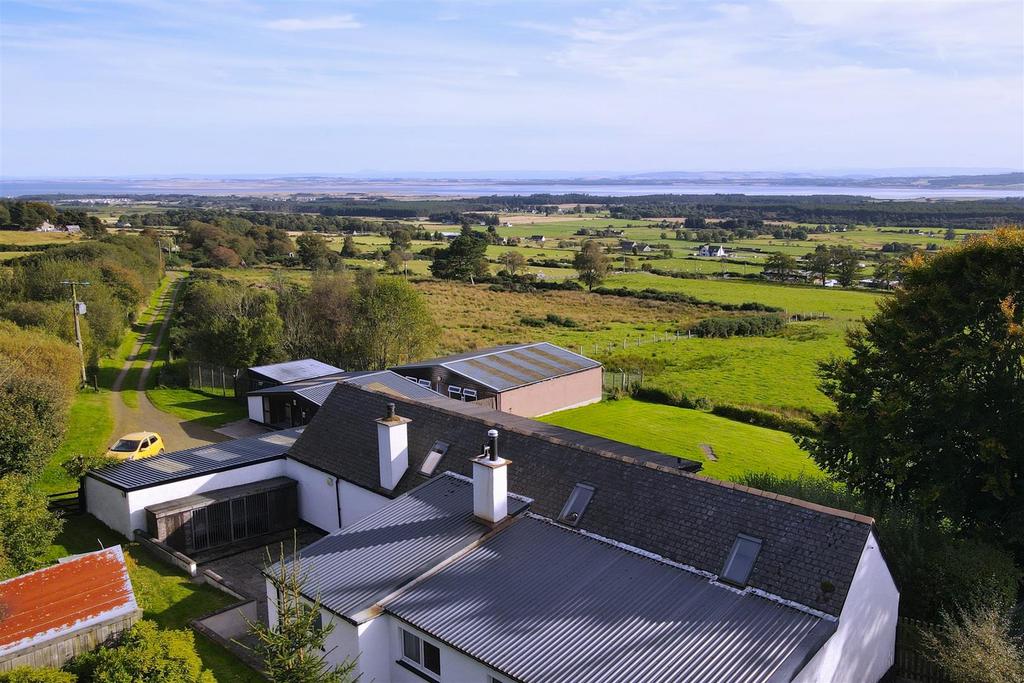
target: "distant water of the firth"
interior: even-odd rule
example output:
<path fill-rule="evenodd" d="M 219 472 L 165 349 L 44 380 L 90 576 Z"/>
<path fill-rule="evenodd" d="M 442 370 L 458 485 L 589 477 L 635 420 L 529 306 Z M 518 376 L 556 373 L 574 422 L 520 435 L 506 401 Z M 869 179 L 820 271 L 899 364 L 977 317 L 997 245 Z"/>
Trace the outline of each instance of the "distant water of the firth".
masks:
<path fill-rule="evenodd" d="M 0 179 L 0 195 L 9 196 L 58 194 L 93 195 L 182 194 L 206 195 L 335 194 L 435 197 L 456 197 L 498 195 L 562 194 L 575 193 L 608 196 L 667 194 L 700 195 L 723 194 L 767 195 L 849 195 L 888 199 L 929 199 L 1024 198 L 1024 189 L 958 188 L 844 186 L 839 184 L 761 183 L 639 182 L 508 180 L 481 180 L 359 179 L 330 177 L 214 178 L 165 177 L 129 179 Z"/>

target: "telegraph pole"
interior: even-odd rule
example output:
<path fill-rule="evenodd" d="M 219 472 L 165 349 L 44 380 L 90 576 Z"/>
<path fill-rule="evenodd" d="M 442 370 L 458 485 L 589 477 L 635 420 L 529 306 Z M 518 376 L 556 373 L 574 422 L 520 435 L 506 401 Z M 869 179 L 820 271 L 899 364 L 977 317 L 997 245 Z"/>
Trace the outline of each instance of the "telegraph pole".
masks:
<path fill-rule="evenodd" d="M 84 350 L 79 319 L 80 309 L 84 307 L 84 303 L 77 300 L 77 286 L 89 286 L 89 281 L 72 281 L 62 281 L 62 284 L 71 285 L 73 317 L 75 333 L 78 349 L 80 353 L 81 371 L 81 382 L 83 386 L 87 383 L 86 368 L 84 358 Z M 84 309 L 80 312 L 84 314 Z"/>

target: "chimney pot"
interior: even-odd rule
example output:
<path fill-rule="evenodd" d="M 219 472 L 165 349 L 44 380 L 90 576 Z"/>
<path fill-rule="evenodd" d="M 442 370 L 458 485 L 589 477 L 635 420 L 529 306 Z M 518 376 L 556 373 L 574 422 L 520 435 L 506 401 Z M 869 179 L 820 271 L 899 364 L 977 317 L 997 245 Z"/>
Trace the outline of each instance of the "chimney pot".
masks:
<path fill-rule="evenodd" d="M 392 402 L 388 402 L 386 409 L 386 414 L 385 419 L 390 421 L 395 419 L 396 415 L 396 405 Z"/>
<path fill-rule="evenodd" d="M 499 459 L 497 447 L 498 432 L 496 429 L 492 429 L 487 432 L 488 440 L 488 450 L 490 461 L 496 461 Z"/>

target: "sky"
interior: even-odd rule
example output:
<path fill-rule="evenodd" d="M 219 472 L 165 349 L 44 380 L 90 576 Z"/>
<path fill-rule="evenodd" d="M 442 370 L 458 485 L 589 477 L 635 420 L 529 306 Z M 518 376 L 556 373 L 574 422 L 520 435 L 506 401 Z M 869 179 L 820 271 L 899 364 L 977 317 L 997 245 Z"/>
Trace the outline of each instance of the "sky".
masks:
<path fill-rule="evenodd" d="M 355 174 L 376 172 L 567 171 L 585 173 L 669 171 L 770 171 L 935 168 L 1024 168 L 1024 0 L 910 0 L 708 2 L 531 0 L 303 1 L 211 0 L 0 0 L 0 177 L 82 177 L 202 174 Z"/>

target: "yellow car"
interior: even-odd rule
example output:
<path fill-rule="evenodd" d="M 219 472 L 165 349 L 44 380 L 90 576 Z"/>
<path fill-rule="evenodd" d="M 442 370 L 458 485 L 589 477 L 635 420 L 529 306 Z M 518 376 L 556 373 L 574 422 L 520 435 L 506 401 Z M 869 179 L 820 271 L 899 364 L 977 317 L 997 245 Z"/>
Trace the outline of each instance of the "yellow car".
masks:
<path fill-rule="evenodd" d="M 124 435 L 107 451 L 106 456 L 121 459 L 139 459 L 158 455 L 164 453 L 164 444 L 159 434 L 152 432 L 138 432 Z"/>

